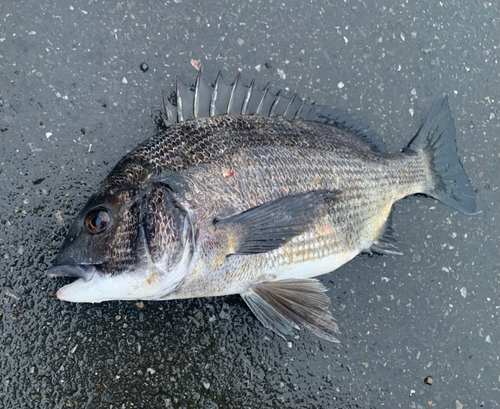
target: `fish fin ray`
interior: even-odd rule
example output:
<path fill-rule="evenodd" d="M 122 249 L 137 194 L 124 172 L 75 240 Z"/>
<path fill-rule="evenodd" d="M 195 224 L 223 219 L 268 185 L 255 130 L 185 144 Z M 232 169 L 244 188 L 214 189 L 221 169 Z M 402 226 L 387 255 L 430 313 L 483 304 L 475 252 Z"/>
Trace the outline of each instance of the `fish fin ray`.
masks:
<path fill-rule="evenodd" d="M 276 100 L 272 107 L 273 113 L 272 117 L 273 116 L 280 117 L 285 117 L 285 113 L 291 102 L 294 95 L 290 97 L 284 96 L 282 91 L 280 89 L 280 96 L 279 100 Z"/>
<path fill-rule="evenodd" d="M 298 96 L 296 93 L 294 93 L 287 106 L 283 115 L 286 119 L 290 119 L 290 120 L 294 119 L 303 102 Z"/>
<path fill-rule="evenodd" d="M 324 293 L 328 290 L 317 279 L 289 279 L 280 281 L 262 283 L 251 287 L 248 291 L 242 294 L 243 299 L 265 327 L 269 328 L 285 339 L 293 333 L 292 329 L 307 329 L 319 337 L 332 342 L 340 342 L 332 333 L 339 333 L 339 328 L 329 309 L 331 303 L 329 297 Z"/>
<path fill-rule="evenodd" d="M 264 93 L 267 92 L 266 89 L 267 87 L 263 89 L 259 89 L 256 85 L 255 87 L 255 82 L 253 79 L 251 84 L 252 86 L 251 96 L 250 94 L 247 105 L 247 111 L 243 114 L 248 115 L 259 115 L 258 110 Z"/>
<path fill-rule="evenodd" d="M 164 108 L 164 113 L 160 115 L 164 125 L 165 126 L 167 127 L 174 123 L 177 123 L 177 107 L 170 103 L 170 102 L 164 92 L 162 92 L 162 97 Z"/>
<path fill-rule="evenodd" d="M 204 79 L 202 74 L 202 70 L 199 70 L 195 85 L 194 108 L 193 118 L 202 118 L 210 116 L 210 103 L 212 91 L 211 87 L 206 83 Z"/>
<path fill-rule="evenodd" d="M 269 116 L 269 114 L 272 103 L 274 100 L 271 93 L 270 92 L 270 83 L 268 83 L 261 93 L 261 97 L 258 104 L 257 108 L 255 112 L 255 115 L 265 117 Z"/>
<path fill-rule="evenodd" d="M 176 84 L 177 111 L 178 115 L 178 122 L 183 122 L 190 119 L 193 119 L 193 111 L 195 92 L 182 82 L 179 77 L 177 77 Z"/>
<path fill-rule="evenodd" d="M 263 325 L 273 331 L 281 337 L 286 340 L 289 336 L 293 335 L 293 327 L 289 320 L 288 320 L 280 314 L 260 297 L 251 290 L 249 290 L 245 293 L 240 294 L 249 308 Z"/>
<path fill-rule="evenodd" d="M 254 90 L 254 85 L 255 81 L 253 78 L 250 84 L 247 88 L 246 95 L 243 102 L 241 114 L 244 115 L 250 115 L 249 108 L 249 103 L 252 96 L 252 94 Z"/>
<path fill-rule="evenodd" d="M 222 74 L 223 73 L 219 72 L 214 87 L 211 103 L 212 108 L 209 116 L 214 116 L 226 114 L 227 110 L 230 100 L 233 87 L 227 85 L 223 78 Z"/>
<path fill-rule="evenodd" d="M 286 243 L 292 238 L 303 233 L 310 228 L 311 223 L 322 213 L 326 205 L 331 204 L 341 192 L 333 190 L 317 190 L 293 195 L 285 196 L 277 200 L 260 205 L 224 219 L 214 219 L 215 229 L 226 229 L 229 237 L 233 238 L 230 242 L 238 244 L 228 251 L 228 255 L 244 255 L 262 253 L 277 249 Z"/>
<path fill-rule="evenodd" d="M 270 117 L 276 117 L 280 115 L 276 113 L 276 109 L 278 105 L 282 99 L 281 90 L 279 90 L 277 94 L 276 93 L 275 98 L 271 105 L 271 108 L 269 114 Z"/>
<path fill-rule="evenodd" d="M 231 91 L 230 99 L 228 104 L 227 111 L 227 115 L 241 115 L 243 108 L 243 104 L 247 95 L 247 91 L 248 87 L 243 84 L 240 79 L 240 73 L 238 73 L 234 81 Z"/>
<path fill-rule="evenodd" d="M 423 152 L 426 156 L 429 163 L 433 181 L 433 185 L 426 191 L 422 192 L 466 214 L 472 215 L 477 213 L 476 202 L 476 195 L 467 174 L 458 158 L 455 133 L 455 127 L 446 95 L 443 94 L 435 101 L 422 125 L 416 135 L 402 152 L 408 154 L 418 154 Z"/>

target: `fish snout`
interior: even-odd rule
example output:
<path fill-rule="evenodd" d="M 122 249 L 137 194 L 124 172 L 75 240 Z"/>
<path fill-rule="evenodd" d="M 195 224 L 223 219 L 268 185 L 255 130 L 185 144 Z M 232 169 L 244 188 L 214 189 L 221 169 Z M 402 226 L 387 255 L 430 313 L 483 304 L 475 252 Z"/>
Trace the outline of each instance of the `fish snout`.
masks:
<path fill-rule="evenodd" d="M 81 278 L 86 281 L 90 280 L 94 274 L 94 270 L 93 266 L 79 265 L 56 265 L 50 267 L 47 272 L 47 275 L 52 278 L 57 277 L 68 277 Z"/>

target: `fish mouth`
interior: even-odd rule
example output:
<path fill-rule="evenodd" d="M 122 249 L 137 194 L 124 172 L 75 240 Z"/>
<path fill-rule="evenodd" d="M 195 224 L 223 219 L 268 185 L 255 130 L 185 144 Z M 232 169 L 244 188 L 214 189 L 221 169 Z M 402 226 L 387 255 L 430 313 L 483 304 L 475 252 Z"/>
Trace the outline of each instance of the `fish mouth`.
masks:
<path fill-rule="evenodd" d="M 151 275 L 150 269 L 146 266 L 138 271 L 125 273 L 117 275 L 112 275 L 101 272 L 93 265 L 57 265 L 50 267 L 47 273 L 50 277 L 75 277 L 77 279 L 62 287 L 57 292 L 57 297 L 59 300 L 77 303 L 99 303 L 104 301 L 121 300 L 149 299 L 157 292 L 159 283 L 154 279 L 155 274 Z"/>
<path fill-rule="evenodd" d="M 94 267 L 90 265 L 53 265 L 47 270 L 47 275 L 52 278 L 57 277 L 71 277 L 80 278 L 86 281 L 91 280 L 95 271 Z"/>
<path fill-rule="evenodd" d="M 95 267 L 92 265 L 87 265 L 80 264 L 76 265 L 54 265 L 49 268 L 47 272 L 47 275 L 52 278 L 59 277 L 64 277 L 77 278 L 76 280 L 60 288 L 57 292 L 57 298 L 61 300 L 73 302 L 99 302 L 96 300 L 85 300 L 79 295 L 75 298 L 74 290 L 94 281 L 97 275 Z"/>

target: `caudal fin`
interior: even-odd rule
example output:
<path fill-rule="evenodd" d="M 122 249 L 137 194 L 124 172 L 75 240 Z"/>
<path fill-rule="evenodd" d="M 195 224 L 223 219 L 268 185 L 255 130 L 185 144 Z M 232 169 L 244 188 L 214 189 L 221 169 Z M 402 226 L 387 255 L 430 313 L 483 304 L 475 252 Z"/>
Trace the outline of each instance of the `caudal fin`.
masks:
<path fill-rule="evenodd" d="M 450 109 L 446 96 L 442 95 L 435 101 L 424 122 L 415 136 L 403 151 L 407 153 L 416 152 L 425 154 L 429 163 L 433 181 L 433 186 L 424 193 L 466 214 L 476 214 L 476 195 L 467 175 L 458 157 L 455 136 L 455 128 Z"/>

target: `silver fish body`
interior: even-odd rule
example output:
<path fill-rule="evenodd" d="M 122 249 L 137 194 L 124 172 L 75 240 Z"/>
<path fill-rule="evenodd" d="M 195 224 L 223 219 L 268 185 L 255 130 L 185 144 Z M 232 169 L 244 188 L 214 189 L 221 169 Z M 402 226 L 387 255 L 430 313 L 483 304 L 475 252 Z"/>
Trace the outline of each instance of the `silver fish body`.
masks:
<path fill-rule="evenodd" d="M 218 79 L 213 89 L 205 85 L 200 75 L 193 93 L 180 84 L 177 91 L 177 108 L 167 105 L 166 112 L 171 124 L 166 130 L 143 143 L 119 162 L 77 217 L 48 274 L 79 277 L 76 281 L 58 291 L 59 299 L 77 302 L 97 302 L 116 299 L 162 300 L 240 294 L 262 323 L 283 337 L 289 335 L 293 328 L 307 328 L 322 338 L 334 341 L 338 327 L 328 310 L 329 300 L 322 285 L 313 277 L 333 271 L 363 251 L 397 254 L 389 220 L 392 203 L 415 192 L 428 194 L 468 214 L 475 213 L 475 194 L 456 154 L 455 131 L 446 97 L 438 98 L 418 133 L 401 153 L 387 153 L 382 142 L 372 133 L 367 132 L 340 111 L 311 108 L 293 97 L 283 102 L 280 96 L 242 86 L 238 76 L 229 93 Z M 216 112 L 220 105 L 225 106 L 225 113 Z M 207 117 L 197 117 L 205 109 Z"/>

